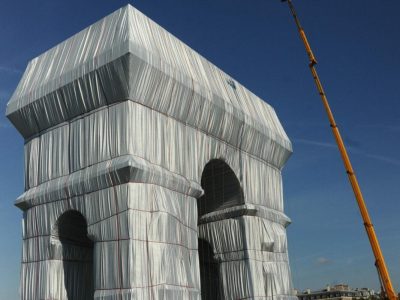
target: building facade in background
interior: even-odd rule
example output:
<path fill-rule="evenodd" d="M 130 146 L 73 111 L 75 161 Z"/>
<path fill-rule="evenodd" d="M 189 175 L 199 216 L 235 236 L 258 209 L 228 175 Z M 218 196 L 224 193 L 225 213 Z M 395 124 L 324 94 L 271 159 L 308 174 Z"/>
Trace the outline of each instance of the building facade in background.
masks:
<path fill-rule="evenodd" d="M 349 285 L 345 284 L 338 284 L 333 286 L 328 285 L 325 289 L 320 290 L 312 291 L 308 289 L 301 293 L 297 295 L 299 300 L 315 300 L 320 299 L 341 300 L 366 299 L 375 299 L 375 291 L 371 289 L 367 288 L 360 288 L 352 289 Z"/>

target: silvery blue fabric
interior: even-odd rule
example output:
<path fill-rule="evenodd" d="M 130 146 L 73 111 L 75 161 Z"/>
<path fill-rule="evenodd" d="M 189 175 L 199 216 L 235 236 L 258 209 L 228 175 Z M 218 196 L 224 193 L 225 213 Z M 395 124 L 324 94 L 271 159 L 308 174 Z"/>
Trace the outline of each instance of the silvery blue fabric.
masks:
<path fill-rule="evenodd" d="M 202 292 L 198 248 L 198 238 L 204 239 L 211 245 L 218 272 L 221 299 L 294 299 L 287 249 L 286 228 L 291 220 L 284 214 L 281 171 L 292 151 L 291 144 L 273 108 L 179 40 L 131 6 L 127 5 L 92 25 L 34 59 L 29 64 L 7 106 L 7 116 L 25 139 L 25 191 L 15 202 L 24 212 L 23 225 L 23 248 L 20 293 L 23 300 L 42 299 L 201 299 Z M 243 196 L 243 203 L 198 216 L 197 201 L 204 193 L 201 181 L 204 168 L 213 159 L 222 160 L 231 168 L 239 181 Z M 58 219 L 67 211 L 77 211 L 86 219 L 88 236 L 93 242 L 93 266 L 89 266 L 79 247 L 60 242 Z M 86 272 L 93 267 L 93 294 L 78 292 L 89 288 L 87 282 L 71 275 Z M 68 284 L 79 294 L 68 294 Z M 68 275 L 75 281 L 66 284 Z"/>

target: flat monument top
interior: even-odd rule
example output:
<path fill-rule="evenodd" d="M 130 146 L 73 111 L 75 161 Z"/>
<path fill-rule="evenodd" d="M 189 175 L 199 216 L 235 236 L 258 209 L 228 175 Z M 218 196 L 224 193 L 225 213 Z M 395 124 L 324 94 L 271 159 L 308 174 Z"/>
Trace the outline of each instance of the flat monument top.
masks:
<path fill-rule="evenodd" d="M 127 54 L 132 54 L 189 87 L 200 94 L 207 94 L 206 97 L 226 111 L 237 111 L 253 123 L 269 128 L 279 140 L 285 144 L 284 148 L 291 148 L 290 142 L 277 117 L 272 107 L 267 104 L 229 76 L 196 52 L 130 5 L 127 5 L 102 19 L 30 61 L 17 88 L 11 98 L 7 106 L 7 115 L 15 125 L 20 117 L 11 117 L 15 113 L 39 100 L 44 101 L 55 101 L 48 95 L 71 83 L 76 82 L 86 74 L 94 71 Z"/>

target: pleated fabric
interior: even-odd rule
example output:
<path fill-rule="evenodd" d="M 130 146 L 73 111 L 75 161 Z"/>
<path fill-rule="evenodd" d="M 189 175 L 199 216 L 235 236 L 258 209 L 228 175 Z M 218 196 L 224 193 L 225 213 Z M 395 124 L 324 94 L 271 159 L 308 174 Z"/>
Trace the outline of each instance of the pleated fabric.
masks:
<path fill-rule="evenodd" d="M 104 300 L 137 299 L 294 299 L 287 249 L 286 228 L 291 221 L 284 213 L 281 171 L 292 151 L 291 144 L 272 107 L 134 8 L 128 5 L 92 25 L 34 59 L 29 64 L 7 106 L 7 116 L 25 139 L 25 191 L 15 202 L 24 212 L 20 299 L 100 299 Z M 214 206 L 203 215 L 198 212 L 199 201 L 207 201 L 207 190 L 202 179 L 206 165 L 216 159 L 226 164 L 239 184 L 238 195 L 224 206 Z M 206 252 L 199 243 L 209 246 L 208 259 L 201 256 Z M 219 292 L 213 296 L 207 290 L 212 286 Z M 226 182 L 212 178 L 206 182 Z"/>

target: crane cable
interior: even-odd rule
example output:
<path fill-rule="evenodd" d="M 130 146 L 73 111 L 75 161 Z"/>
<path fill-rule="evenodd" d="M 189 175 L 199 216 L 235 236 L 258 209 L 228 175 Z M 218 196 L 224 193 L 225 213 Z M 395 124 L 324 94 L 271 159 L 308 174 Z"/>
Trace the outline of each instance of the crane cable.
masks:
<path fill-rule="evenodd" d="M 329 120 L 330 125 L 340 153 L 352 188 L 363 220 L 365 229 L 367 233 L 375 259 L 380 279 L 383 284 L 385 292 L 389 300 L 398 300 L 397 296 L 392 284 L 388 270 L 372 223 L 359 185 L 354 171 L 351 164 L 348 154 L 336 123 L 323 87 L 316 70 L 317 61 L 308 42 L 306 35 L 300 23 L 291 0 L 281 0 L 281 2 L 287 2 L 295 22 L 302 41 L 305 47 L 309 60 L 309 67 L 323 104 Z"/>

